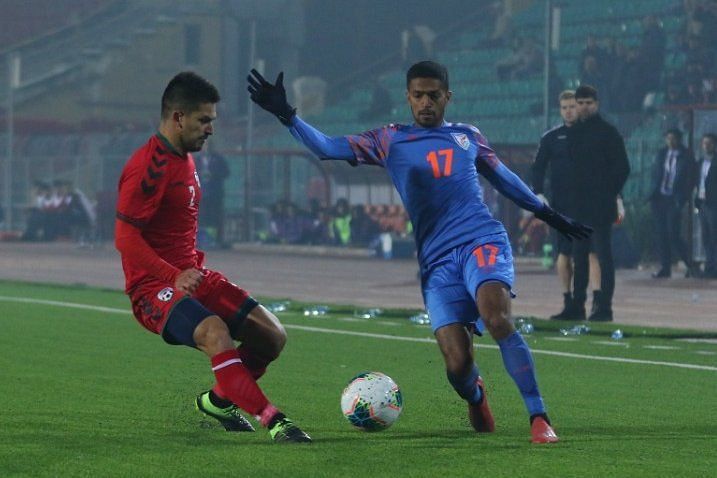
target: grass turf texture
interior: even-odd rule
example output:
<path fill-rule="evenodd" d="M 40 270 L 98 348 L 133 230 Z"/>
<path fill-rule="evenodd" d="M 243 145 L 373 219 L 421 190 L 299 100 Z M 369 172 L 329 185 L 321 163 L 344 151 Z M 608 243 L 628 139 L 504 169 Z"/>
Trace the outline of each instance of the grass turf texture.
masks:
<path fill-rule="evenodd" d="M 287 325 L 290 340 L 281 358 L 260 382 L 269 397 L 315 439 L 309 446 L 282 446 L 271 443 L 265 429 L 253 434 L 230 434 L 192 408 L 195 395 L 213 384 L 207 361 L 198 351 L 164 345 L 159 338 L 141 329 L 130 315 L 127 298 L 118 291 L 0 282 L 0 296 L 69 302 L 126 310 L 127 314 L 0 300 L 0 371 L 0 392 L 5 399 L 0 421 L 0 475 L 5 476 L 394 476 L 571 476 L 711 476 L 717 464 L 714 451 L 717 446 L 716 380 L 717 345 L 674 340 L 673 336 L 710 336 L 644 328 L 623 328 L 628 337 L 617 347 L 605 344 L 614 325 L 598 324 L 591 334 L 560 342 L 556 324 L 536 320 L 536 333 L 526 338 L 535 352 L 540 384 L 561 442 L 553 446 L 530 446 L 528 421 L 520 396 L 505 372 L 492 339 L 480 339 L 477 355 L 497 424 L 496 434 L 478 436 L 468 427 L 466 407 L 446 382 L 441 358 L 428 327 L 410 324 L 405 313 L 388 312 L 376 320 L 351 320 L 353 307 L 333 307 L 328 317 L 304 318 L 299 303 L 278 317 Z M 366 370 L 382 371 L 398 382 L 404 397 L 404 413 L 392 429 L 367 435 L 352 428 L 340 413 L 339 395 L 351 376 Z M 615 357 L 707 366 L 709 370 L 693 370 L 653 364 L 610 362 L 545 354 L 540 351 L 575 353 L 584 356 Z M 312 331 L 304 327 L 415 338 L 418 342 Z"/>

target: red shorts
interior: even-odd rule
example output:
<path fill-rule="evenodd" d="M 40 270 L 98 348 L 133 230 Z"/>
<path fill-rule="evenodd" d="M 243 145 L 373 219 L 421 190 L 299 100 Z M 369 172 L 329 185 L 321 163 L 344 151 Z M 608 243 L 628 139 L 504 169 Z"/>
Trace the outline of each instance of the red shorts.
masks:
<path fill-rule="evenodd" d="M 202 269 L 203 279 L 198 288 L 191 297 L 199 302 L 207 309 L 222 318 L 231 326 L 233 322 L 243 320 L 249 312 L 257 303 L 245 290 L 227 280 L 223 274 L 206 269 Z M 176 292 L 173 285 L 160 280 L 149 279 L 133 289 L 129 295 L 134 316 L 143 327 L 152 332 L 161 335 L 165 325 L 175 305 L 189 295 Z"/>

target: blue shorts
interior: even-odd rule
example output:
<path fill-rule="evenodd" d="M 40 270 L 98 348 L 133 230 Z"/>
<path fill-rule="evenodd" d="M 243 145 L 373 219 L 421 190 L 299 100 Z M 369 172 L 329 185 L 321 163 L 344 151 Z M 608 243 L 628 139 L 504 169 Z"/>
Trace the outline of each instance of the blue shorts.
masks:
<path fill-rule="evenodd" d="M 512 291 L 514 273 L 512 251 L 506 234 L 502 233 L 487 236 L 452 250 L 431 263 L 422 267 L 422 292 L 426 309 L 429 314 L 433 331 L 441 327 L 454 323 L 462 323 L 469 327 L 474 324 L 479 333 L 482 327 L 475 298 L 480 285 L 487 281 L 498 281 L 503 283 Z"/>

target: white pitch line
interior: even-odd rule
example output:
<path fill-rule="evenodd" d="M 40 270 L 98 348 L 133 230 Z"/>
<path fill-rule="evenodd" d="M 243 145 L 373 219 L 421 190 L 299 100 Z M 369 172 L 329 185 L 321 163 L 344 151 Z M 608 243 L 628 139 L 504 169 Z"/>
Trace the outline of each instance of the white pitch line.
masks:
<path fill-rule="evenodd" d="M 532 353 L 562 357 L 601 361 L 638 364 L 663 366 L 696 370 L 717 371 L 717 367 L 713 366 L 657 361 L 615 357 L 609 357 L 536 349 L 532 349 Z M 341 330 L 290 324 L 283 324 L 287 328 L 312 332 L 354 336 L 399 341 L 425 343 L 435 343 L 434 338 L 426 338 L 399 336 L 353 331 Z M 0 296 L 0 301 L 34 304 L 50 305 L 60 307 L 79 309 L 118 314 L 130 314 L 130 310 L 75 303 L 50 300 L 3 296 Z M 498 349 L 497 345 L 481 344 L 480 348 Z"/>

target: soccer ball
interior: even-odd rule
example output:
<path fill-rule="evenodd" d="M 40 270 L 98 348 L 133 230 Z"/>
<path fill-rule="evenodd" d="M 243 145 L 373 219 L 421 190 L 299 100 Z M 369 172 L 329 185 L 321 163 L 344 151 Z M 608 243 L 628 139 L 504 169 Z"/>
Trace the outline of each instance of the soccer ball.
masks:
<path fill-rule="evenodd" d="M 379 372 L 365 372 L 353 377 L 343 392 L 341 398 L 341 408 L 344 415 L 353 426 L 366 431 L 378 431 L 388 428 L 397 420 L 402 410 L 402 394 L 396 383 L 388 376 Z"/>

